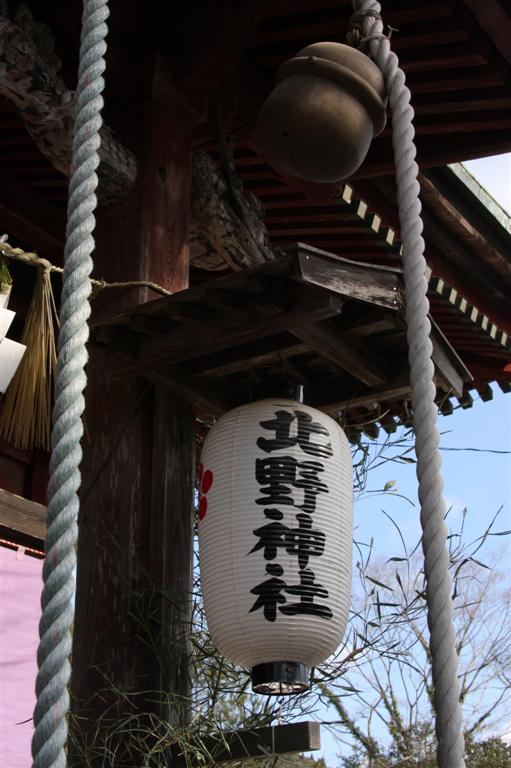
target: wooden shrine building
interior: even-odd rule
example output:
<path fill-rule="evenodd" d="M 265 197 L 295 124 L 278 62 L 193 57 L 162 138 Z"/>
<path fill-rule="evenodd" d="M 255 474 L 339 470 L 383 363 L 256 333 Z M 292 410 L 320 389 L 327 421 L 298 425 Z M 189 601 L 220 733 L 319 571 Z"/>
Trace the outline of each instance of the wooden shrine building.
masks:
<path fill-rule="evenodd" d="M 109 25 L 105 101 L 93 277 L 108 283 L 132 283 L 95 291 L 89 354 L 73 661 L 73 692 L 78 710 L 93 721 L 95 710 L 86 708 L 104 673 L 121 688 L 136 691 L 165 687 L 186 697 L 190 684 L 187 664 L 196 440 L 218 414 L 255 397 L 281 392 L 289 379 L 304 385 L 307 402 L 339 418 L 351 439 L 392 431 L 411 420 L 398 221 L 389 123 L 355 176 L 339 186 L 303 182 L 271 168 L 258 147 L 254 129 L 258 112 L 273 85 L 276 68 L 305 45 L 320 40 L 344 41 L 351 13 L 349 0 L 189 0 L 185 2 L 112 0 Z M 412 93 L 422 193 L 438 406 L 443 415 L 492 397 L 492 387 L 511 390 L 511 219 L 460 163 L 465 160 L 511 151 L 511 9 L 505 0 L 385 0 L 383 15 Z M 10 244 L 62 266 L 81 4 L 58 0 L 0 3 L 0 234 L 7 233 Z M 41 548 L 49 453 L 41 447 L 21 447 L 0 438 L 0 533 L 3 540 Z M 157 665 L 130 624 L 130 593 L 122 585 L 135 583 L 147 571 L 157 586 L 172 585 L 176 601 L 155 607 L 161 664 Z M 20 336 L 34 284 L 34 267 L 12 261 L 13 288 L 10 306 L 17 313 L 11 336 Z M 60 277 L 55 273 L 51 279 L 58 300 Z"/>

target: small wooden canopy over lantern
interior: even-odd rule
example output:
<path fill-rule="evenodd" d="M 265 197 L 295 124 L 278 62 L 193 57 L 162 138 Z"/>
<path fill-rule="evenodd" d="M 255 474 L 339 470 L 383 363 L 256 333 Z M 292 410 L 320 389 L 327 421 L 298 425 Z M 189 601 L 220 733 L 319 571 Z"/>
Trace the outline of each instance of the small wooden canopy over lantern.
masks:
<path fill-rule="evenodd" d="M 366 156 L 372 139 L 384 129 L 386 118 L 384 99 L 385 89 L 382 75 L 376 64 L 364 54 L 349 46 L 333 42 L 311 44 L 281 66 L 277 73 L 276 86 L 261 109 L 257 129 L 258 141 L 262 150 L 272 164 L 292 175 L 308 181 L 331 183 L 347 178 L 359 168 Z"/>
<path fill-rule="evenodd" d="M 309 687 L 311 669 L 336 651 L 347 625 L 351 582 L 352 516 L 352 465 L 350 449 L 344 432 L 332 418 L 299 402 L 285 399 L 268 399 L 236 408 L 220 418 L 207 436 L 201 458 L 201 495 L 199 503 L 199 535 L 201 575 L 204 603 L 210 633 L 219 650 L 232 661 L 252 671 L 253 691 L 278 695 L 301 692 Z"/>

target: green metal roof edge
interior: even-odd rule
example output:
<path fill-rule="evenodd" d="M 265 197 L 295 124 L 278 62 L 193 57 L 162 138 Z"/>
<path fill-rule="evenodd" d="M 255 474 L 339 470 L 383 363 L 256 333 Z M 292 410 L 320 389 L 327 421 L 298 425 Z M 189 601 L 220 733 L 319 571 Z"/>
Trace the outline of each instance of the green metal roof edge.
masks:
<path fill-rule="evenodd" d="M 511 217 L 503 208 L 469 171 L 462 163 L 455 163 L 447 166 L 456 176 L 475 196 L 484 207 L 499 223 L 511 236 Z"/>

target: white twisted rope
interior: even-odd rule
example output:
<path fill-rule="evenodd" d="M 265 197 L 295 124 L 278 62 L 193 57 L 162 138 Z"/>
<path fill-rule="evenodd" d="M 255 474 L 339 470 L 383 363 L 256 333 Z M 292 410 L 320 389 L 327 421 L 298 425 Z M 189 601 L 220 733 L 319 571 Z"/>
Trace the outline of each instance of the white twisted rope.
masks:
<path fill-rule="evenodd" d="M 55 398 L 47 521 L 46 554 L 43 570 L 42 615 L 39 628 L 38 673 L 36 684 L 37 703 L 34 712 L 35 731 L 32 742 L 33 768 L 65 768 L 69 696 L 67 688 L 70 677 L 71 629 L 74 611 L 73 600 L 75 587 L 74 572 L 76 561 L 77 519 L 79 507 L 78 492 L 81 479 L 79 467 L 82 456 L 80 441 L 83 433 L 82 414 L 84 409 L 85 367 L 87 360 L 88 320 L 90 313 L 89 296 L 91 292 L 90 274 L 92 270 L 91 254 L 94 248 L 95 216 L 99 138 L 104 80 L 108 6 L 108 0 L 84 0 L 71 173 L 69 188 L 68 217 L 64 255 L 65 261 L 61 305 L 61 317 Z"/>
<path fill-rule="evenodd" d="M 413 112 L 410 102 L 410 94 L 396 54 L 391 51 L 389 39 L 384 37 L 380 3 L 373 0 L 353 0 L 354 11 L 360 14 L 363 39 L 368 42 L 372 56 L 384 75 L 392 116 L 392 132 L 403 257 L 406 305 L 407 332 L 419 492 L 421 506 L 422 546 L 424 555 L 435 708 L 436 712 L 437 756 L 439 768 L 462 768 L 465 764 L 455 631 L 453 626 L 452 581 L 449 570 L 449 555 L 447 547 L 447 528 L 444 521 L 445 514 L 435 399 L 434 370 L 430 337 L 429 306 L 422 229 L 420 191 L 414 141 Z"/>

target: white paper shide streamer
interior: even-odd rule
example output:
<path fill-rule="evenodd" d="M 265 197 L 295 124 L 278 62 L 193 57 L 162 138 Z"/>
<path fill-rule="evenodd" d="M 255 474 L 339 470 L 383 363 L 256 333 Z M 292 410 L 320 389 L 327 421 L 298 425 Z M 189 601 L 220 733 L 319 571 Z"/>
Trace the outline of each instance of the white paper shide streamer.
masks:
<path fill-rule="evenodd" d="M 323 413 L 298 402 L 284 399 L 268 399 L 237 408 L 220 418 L 206 438 L 201 459 L 199 515 L 200 564 L 204 605 L 210 633 L 218 649 L 230 660 L 252 671 L 253 690 L 269 694 L 294 693 L 308 688 L 311 668 L 328 658 L 339 645 L 347 623 L 351 583 L 352 517 L 352 462 L 348 442 L 339 425 Z"/>
<path fill-rule="evenodd" d="M 15 316 L 15 313 L 7 308 L 7 304 L 9 296 L 9 293 L 0 293 L 0 393 L 5 393 L 17 369 L 26 350 L 26 346 L 20 343 L 7 338 L 6 335 Z"/>

